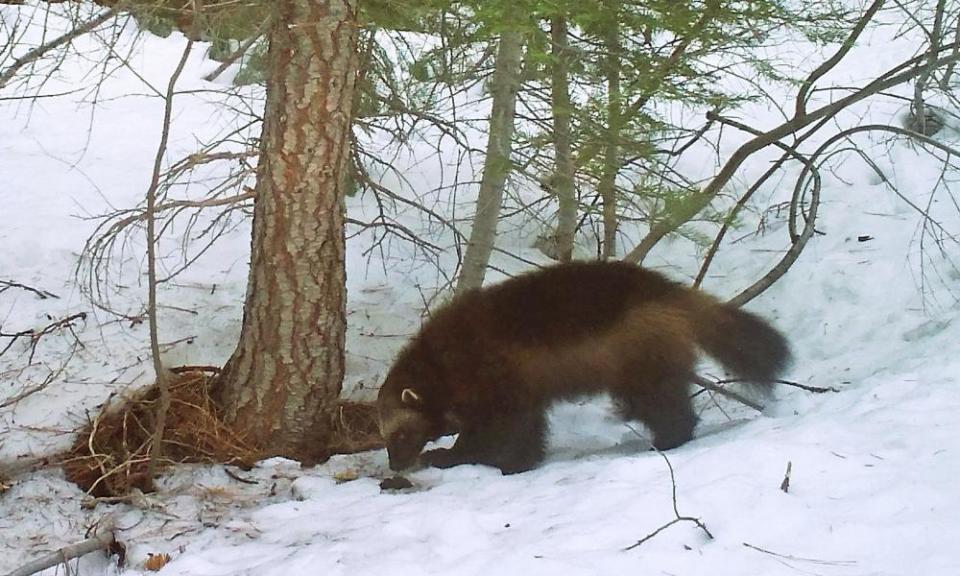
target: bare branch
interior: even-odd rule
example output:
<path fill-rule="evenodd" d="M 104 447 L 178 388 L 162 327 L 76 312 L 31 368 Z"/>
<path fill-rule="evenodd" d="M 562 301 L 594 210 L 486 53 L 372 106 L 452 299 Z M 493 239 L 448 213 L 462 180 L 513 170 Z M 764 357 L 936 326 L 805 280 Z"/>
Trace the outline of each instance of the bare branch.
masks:
<path fill-rule="evenodd" d="M 151 355 L 160 396 L 147 474 L 147 481 L 152 483 L 156 470 L 157 463 L 162 456 L 162 443 L 167 414 L 171 401 L 170 390 L 160 356 L 157 314 L 156 232 L 155 228 L 156 214 L 156 198 L 162 167 L 163 159 L 166 152 L 173 109 L 173 100 L 176 84 L 187 62 L 193 46 L 193 39 L 188 39 L 180 60 L 169 81 L 165 98 L 165 105 L 161 137 L 154 163 L 151 180 L 146 196 L 146 228 L 148 279 L 148 309 Z M 200 1 L 195 0 L 195 7 Z"/>
<path fill-rule="evenodd" d="M 728 301 L 732 306 L 742 306 L 763 292 L 785 274 L 797 259 L 814 232 L 814 225 L 819 205 L 820 190 L 816 185 L 811 191 L 810 206 L 806 216 L 804 230 L 794 241 L 778 264 L 760 279 Z M 805 178 L 818 158 L 836 142 L 848 138 L 852 135 L 860 132 L 883 131 L 909 136 L 953 155 L 960 155 L 960 151 L 922 134 L 902 128 L 884 125 L 864 125 L 842 131 L 828 139 L 810 156 L 810 163 L 806 164 L 798 177 L 794 192 L 792 203 L 797 202 L 802 191 Z M 908 199 L 901 195 L 902 199 L 915 210 L 922 215 L 925 221 L 933 224 L 954 242 L 960 243 L 960 239 L 944 230 L 942 225 L 932 219 L 928 213 Z"/>
<path fill-rule="evenodd" d="M 792 472 L 792 462 L 788 461 L 786 468 L 784 479 L 781 483 L 780 488 L 785 494 L 789 492 L 790 483 Z"/>
<path fill-rule="evenodd" d="M 107 548 L 115 542 L 114 530 L 115 526 L 113 516 L 106 516 L 99 524 L 93 536 L 85 540 L 62 548 L 28 563 L 11 572 L 6 576 L 28 576 L 93 552 Z"/>
<path fill-rule="evenodd" d="M 755 137 L 744 144 L 733 153 L 719 172 L 703 190 L 693 196 L 688 210 L 678 217 L 655 223 L 640 243 L 623 258 L 627 261 L 640 263 L 661 238 L 671 233 L 705 207 L 716 197 L 744 162 L 753 154 L 825 118 L 831 117 L 854 104 L 896 86 L 913 80 L 925 73 L 930 68 L 938 68 L 960 60 L 960 54 L 951 53 L 944 55 L 954 49 L 958 43 L 952 43 L 931 49 L 934 55 L 924 54 L 909 59 L 890 69 L 869 83 L 854 90 L 848 95 L 801 116 L 796 115 L 774 128 Z M 873 15 L 865 14 L 861 20 L 869 20 Z"/>
<path fill-rule="evenodd" d="M 88 33 L 117 15 L 118 11 L 115 7 L 103 11 L 97 16 L 77 26 L 70 31 L 49 42 L 35 48 L 18 58 L 8 67 L 0 73 L 0 90 L 15 76 L 15 74 L 27 64 L 38 60 L 51 51 L 68 43 L 82 35 Z"/>
<path fill-rule="evenodd" d="M 884 0 L 875 0 L 859 20 L 836 52 L 813 71 L 807 77 L 801 85 L 796 98 L 795 117 L 801 117 L 805 115 L 808 96 L 815 82 L 825 75 L 839 63 L 855 45 L 857 40 L 870 21 L 883 5 Z"/>
<path fill-rule="evenodd" d="M 817 130 L 812 130 L 795 142 L 792 146 L 779 142 L 773 144 L 784 150 L 784 155 L 765 172 L 740 198 L 725 220 L 706 255 L 693 284 L 694 287 L 699 287 L 702 283 L 711 264 L 727 231 L 739 212 L 766 180 L 782 167 L 788 157 L 792 157 L 811 168 L 814 180 L 814 187 L 819 191 L 821 184 L 819 171 L 812 167 L 810 160 L 805 156 L 799 153 L 796 148 L 805 139 Z M 708 111 L 707 119 L 719 121 L 755 135 L 761 135 L 761 132 L 743 124 L 720 116 Z"/>
<path fill-rule="evenodd" d="M 4 280 L 0 280 L 0 294 L 11 288 L 19 288 L 34 293 L 41 299 L 46 299 L 50 298 L 59 299 L 59 296 L 48 291 L 39 289 L 17 282 Z"/>
<path fill-rule="evenodd" d="M 721 384 L 733 381 L 722 381 L 716 383 L 700 375 L 695 375 L 692 382 L 705 389 L 730 398 L 758 411 L 763 411 L 764 406 L 738 393 L 720 386 Z"/>
<path fill-rule="evenodd" d="M 765 554 L 767 554 L 781 559 L 811 563 L 819 565 L 842 566 L 853 566 L 857 564 L 857 561 L 847 560 L 830 561 L 811 558 L 805 558 L 782 554 L 770 551 L 754 545 L 744 542 L 743 546 Z"/>
<path fill-rule="evenodd" d="M 216 69 L 204 77 L 205 81 L 212 82 L 217 78 L 227 69 L 245 54 L 249 51 L 252 46 L 261 38 L 270 25 L 272 18 L 272 12 L 271 16 L 264 20 L 253 35 L 241 44 L 236 51 L 226 57 Z"/>
<path fill-rule="evenodd" d="M 633 544 L 624 548 L 623 551 L 628 551 L 637 548 L 671 526 L 680 522 L 692 522 L 704 532 L 708 539 L 712 540 L 715 538 L 703 522 L 699 519 L 694 517 L 680 515 L 677 502 L 677 489 L 674 471 L 671 463 L 665 454 L 657 449 L 657 453 L 663 458 L 667 465 L 669 470 L 672 490 L 672 501 L 675 518 Z M 631 428 L 638 435 L 637 431 Z"/>
<path fill-rule="evenodd" d="M 806 385 L 791 381 L 783 380 L 776 380 L 777 383 L 784 385 L 798 388 L 809 392 L 818 393 L 822 393 L 831 392 L 838 393 L 839 389 L 832 387 L 822 387 Z"/>
<path fill-rule="evenodd" d="M 0 352 L 0 356 L 6 353 L 14 344 L 19 339 L 27 336 L 30 340 L 30 352 L 28 363 L 32 363 L 37 347 L 42 337 L 61 329 L 73 330 L 73 322 L 76 320 L 85 320 L 87 316 L 87 312 L 79 312 L 55 321 L 40 329 L 29 329 L 18 332 L 10 333 L 5 333 L 0 330 L 0 337 L 12 338 Z"/>

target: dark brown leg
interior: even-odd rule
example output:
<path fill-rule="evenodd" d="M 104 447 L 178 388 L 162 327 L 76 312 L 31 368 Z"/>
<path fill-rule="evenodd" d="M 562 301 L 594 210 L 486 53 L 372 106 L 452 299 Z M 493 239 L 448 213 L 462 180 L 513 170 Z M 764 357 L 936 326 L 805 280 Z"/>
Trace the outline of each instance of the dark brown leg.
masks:
<path fill-rule="evenodd" d="M 425 464 L 441 468 L 446 468 L 464 464 L 482 464 L 497 467 L 505 474 L 522 472 L 536 467 L 543 460 L 546 428 L 546 421 L 542 408 L 526 413 L 519 412 L 501 415 L 479 425 L 472 426 L 462 430 L 453 448 L 433 450 L 424 453 L 421 458 Z"/>

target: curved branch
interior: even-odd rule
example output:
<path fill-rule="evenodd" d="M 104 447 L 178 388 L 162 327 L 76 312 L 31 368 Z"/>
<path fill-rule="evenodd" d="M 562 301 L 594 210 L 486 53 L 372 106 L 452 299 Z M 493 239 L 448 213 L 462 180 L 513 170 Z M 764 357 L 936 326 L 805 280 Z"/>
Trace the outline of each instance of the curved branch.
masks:
<path fill-rule="evenodd" d="M 937 57 L 924 53 L 899 64 L 866 85 L 840 99 L 801 116 L 796 115 L 772 129 L 759 135 L 740 146 L 731 156 L 711 182 L 699 193 L 692 198 L 691 207 L 692 214 L 688 212 L 677 218 L 655 224 L 637 246 L 623 258 L 626 262 L 641 263 L 656 243 L 703 209 L 714 199 L 746 160 L 755 153 L 821 120 L 835 115 L 846 108 L 871 96 L 912 80 L 923 74 L 930 68 L 945 66 L 960 60 L 960 53 Z M 932 52 L 936 54 L 949 52 L 960 44 L 956 42 L 948 45 L 942 45 Z"/>
<path fill-rule="evenodd" d="M 707 253 L 703 263 L 693 283 L 694 287 L 700 287 L 725 235 L 736 216 L 746 203 L 760 187 L 767 180 L 785 163 L 788 157 L 793 157 L 813 170 L 814 185 L 819 191 L 821 184 L 819 172 L 811 165 L 811 161 L 796 150 L 797 146 L 813 132 L 808 132 L 791 146 L 780 142 L 773 143 L 784 150 L 784 154 L 755 182 L 740 199 L 725 220 Z M 743 124 L 708 112 L 708 118 L 754 134 L 759 135 L 759 131 Z"/>
<path fill-rule="evenodd" d="M 778 264 L 760 279 L 728 301 L 732 306 L 742 306 L 763 292 L 785 274 L 797 259 L 814 232 L 814 224 L 819 204 L 820 192 L 819 186 L 815 186 L 811 193 L 810 207 L 803 232 L 796 239 Z M 864 125 L 845 130 L 833 136 L 823 143 L 810 157 L 811 164 L 805 165 L 798 178 L 795 188 L 792 203 L 802 194 L 804 180 L 813 167 L 813 162 L 835 143 L 860 132 L 883 131 L 911 137 L 935 147 L 951 155 L 960 156 L 960 151 L 917 132 L 898 127 L 882 125 Z M 904 198 L 910 206 L 919 212 L 926 220 L 938 225 L 942 229 L 940 225 L 931 219 L 929 215 L 919 207 Z M 957 237 L 947 234 L 953 241 L 960 242 Z"/>
<path fill-rule="evenodd" d="M 854 46 L 857 39 L 870 21 L 883 5 L 884 0 L 875 0 L 859 20 L 849 35 L 838 50 L 829 58 L 808 75 L 807 79 L 803 82 L 796 98 L 795 117 L 802 117 L 806 111 L 806 102 L 814 83 L 826 74 L 838 64 Z"/>

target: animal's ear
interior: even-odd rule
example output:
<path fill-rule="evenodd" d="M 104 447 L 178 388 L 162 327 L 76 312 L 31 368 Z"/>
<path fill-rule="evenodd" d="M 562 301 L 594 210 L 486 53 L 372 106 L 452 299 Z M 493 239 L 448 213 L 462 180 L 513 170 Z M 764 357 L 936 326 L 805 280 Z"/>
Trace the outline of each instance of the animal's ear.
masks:
<path fill-rule="evenodd" d="M 422 402 L 422 397 L 417 392 L 410 388 L 406 388 L 402 390 L 401 396 L 401 400 L 404 404 L 412 406 L 419 406 Z"/>

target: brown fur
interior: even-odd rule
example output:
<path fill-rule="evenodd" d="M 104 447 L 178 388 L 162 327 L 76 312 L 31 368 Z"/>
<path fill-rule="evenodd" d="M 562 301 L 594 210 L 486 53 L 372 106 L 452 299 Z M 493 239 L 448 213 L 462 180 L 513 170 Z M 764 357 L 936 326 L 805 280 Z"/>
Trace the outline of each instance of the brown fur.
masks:
<path fill-rule="evenodd" d="M 493 286 L 463 294 L 433 315 L 397 358 L 379 393 L 380 427 L 386 441 L 391 467 L 400 470 L 413 465 L 426 442 L 446 433 L 460 432 L 454 448 L 427 452 L 422 461 L 442 468 L 468 462 L 498 466 L 505 474 L 535 467 L 544 456 L 545 411 L 553 401 L 606 391 L 616 400 L 622 418 L 643 421 L 654 434 L 653 445 L 659 449 L 673 448 L 691 439 L 695 421 L 687 390 L 700 347 L 739 376 L 764 385 L 773 380 L 785 366 L 790 355 L 784 337 L 757 316 L 722 304 L 708 295 L 671 282 L 659 274 L 627 263 L 571 263 L 538 270 Z"/>

